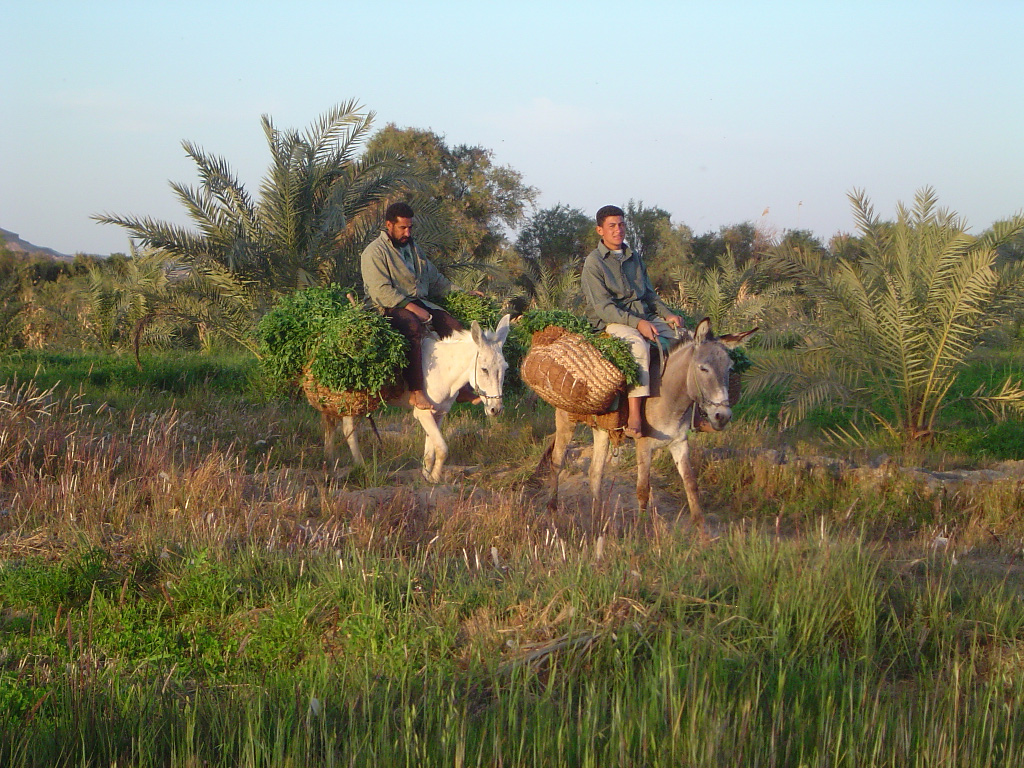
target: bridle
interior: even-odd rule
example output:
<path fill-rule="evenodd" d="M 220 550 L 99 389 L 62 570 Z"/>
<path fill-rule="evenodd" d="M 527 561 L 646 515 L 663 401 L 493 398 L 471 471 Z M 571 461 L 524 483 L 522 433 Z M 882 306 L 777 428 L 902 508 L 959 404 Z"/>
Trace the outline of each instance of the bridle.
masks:
<path fill-rule="evenodd" d="M 691 357 L 691 362 L 687 372 L 688 382 L 688 395 L 689 393 L 689 382 L 692 376 L 692 381 L 697 391 L 697 398 L 695 399 L 691 408 L 691 430 L 696 429 L 697 414 L 698 408 L 702 410 L 709 416 L 713 408 L 726 407 L 730 407 L 730 401 L 727 394 L 725 400 L 713 400 L 707 397 L 705 392 L 696 374 L 693 370 L 695 360 Z M 694 355 L 696 352 L 696 344 L 694 350 Z"/>
<path fill-rule="evenodd" d="M 502 400 L 502 393 L 500 390 L 497 395 L 489 395 L 479 387 L 479 374 L 478 376 L 480 349 L 478 345 L 475 356 L 472 377 L 470 384 L 475 394 L 485 401 L 488 406 L 498 403 Z"/>

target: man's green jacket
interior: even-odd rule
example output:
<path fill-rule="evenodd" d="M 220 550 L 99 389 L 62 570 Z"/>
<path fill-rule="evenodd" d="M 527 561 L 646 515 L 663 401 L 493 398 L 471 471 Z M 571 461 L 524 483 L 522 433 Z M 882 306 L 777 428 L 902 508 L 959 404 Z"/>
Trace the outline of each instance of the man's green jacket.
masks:
<path fill-rule="evenodd" d="M 382 231 L 380 235 L 365 248 L 361 255 L 361 271 L 365 290 L 372 302 L 386 309 L 401 308 L 415 299 L 433 307 L 437 307 L 426 300 L 428 296 L 442 297 L 451 290 L 451 283 L 422 253 L 413 241 L 413 264 L 411 269 L 406 264 L 399 250 L 395 247 L 386 231 Z"/>
<path fill-rule="evenodd" d="M 673 313 L 660 299 L 652 286 L 641 258 L 625 245 L 622 261 L 602 242 L 585 260 L 581 280 L 583 290 L 587 303 L 587 315 L 592 325 L 599 331 L 612 322 L 636 328 L 640 320 L 651 320 L 657 317 L 665 317 Z"/>

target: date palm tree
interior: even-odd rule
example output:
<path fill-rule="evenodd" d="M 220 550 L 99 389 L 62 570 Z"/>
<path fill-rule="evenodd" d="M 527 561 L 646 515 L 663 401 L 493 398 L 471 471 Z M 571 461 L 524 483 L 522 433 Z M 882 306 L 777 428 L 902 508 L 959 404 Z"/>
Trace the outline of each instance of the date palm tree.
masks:
<path fill-rule="evenodd" d="M 724 252 L 718 255 L 713 266 L 704 270 L 696 261 L 674 269 L 672 273 L 680 306 L 691 316 L 697 318 L 709 316 L 715 329 L 731 330 L 760 325 L 765 335 L 762 345 L 770 345 L 775 334 L 784 330 L 783 319 L 792 303 L 793 287 L 790 281 L 773 279 L 762 274 L 757 263 L 749 261 L 741 267 L 732 249 L 727 246 Z"/>
<path fill-rule="evenodd" d="M 188 228 L 142 216 L 95 215 L 95 220 L 124 227 L 143 252 L 163 255 L 169 268 L 189 275 L 169 295 L 162 312 L 180 319 L 196 312 L 195 323 L 242 323 L 220 329 L 233 338 L 243 338 L 262 310 L 280 293 L 333 281 L 352 285 L 358 281 L 358 252 L 375 235 L 388 199 L 416 191 L 416 178 L 396 154 L 385 151 L 358 154 L 375 117 L 350 100 L 327 112 L 303 132 L 278 129 L 267 115 L 261 119 L 272 159 L 254 200 L 225 160 L 207 153 L 189 141 L 182 145 L 197 166 L 200 182 L 197 186 L 170 184 L 195 226 Z M 427 209 L 422 235 L 436 234 Z M 210 299 L 221 305 L 212 314 Z M 158 310 L 148 316 L 151 321 L 161 315 Z"/>
<path fill-rule="evenodd" d="M 770 254 L 770 265 L 797 284 L 816 309 L 803 323 L 796 355 L 762 361 L 755 368 L 755 385 L 783 384 L 789 390 L 782 413 L 790 422 L 801 419 L 817 406 L 838 401 L 861 406 L 893 435 L 909 442 L 931 436 L 958 374 L 983 333 L 1021 305 L 1024 271 L 1019 264 L 999 266 L 996 247 L 1024 229 L 1024 214 L 1000 223 L 982 237 L 971 236 L 958 215 L 938 208 L 934 190 L 925 187 L 916 194 L 912 209 L 899 203 L 895 222 L 880 221 L 862 190 L 849 194 L 860 235 L 860 255 L 856 260 L 833 258 L 803 247 L 778 247 Z M 972 399 L 981 407 L 1024 409 L 1024 388 L 1009 379 L 998 393 L 976 392 Z"/>

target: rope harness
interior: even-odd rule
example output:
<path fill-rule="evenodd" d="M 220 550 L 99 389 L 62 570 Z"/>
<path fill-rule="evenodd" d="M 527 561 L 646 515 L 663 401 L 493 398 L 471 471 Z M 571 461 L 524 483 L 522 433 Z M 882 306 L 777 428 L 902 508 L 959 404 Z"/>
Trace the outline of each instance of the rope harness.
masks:
<path fill-rule="evenodd" d="M 474 393 L 482 399 L 490 406 L 496 401 L 501 401 L 503 392 L 499 389 L 498 395 L 490 395 L 480 388 L 479 383 L 479 374 L 478 374 L 480 350 L 477 346 L 474 362 L 471 385 Z"/>
<path fill-rule="evenodd" d="M 713 408 L 731 406 L 727 394 L 725 400 L 713 400 L 708 397 L 695 372 L 692 357 L 691 362 L 687 370 L 687 394 L 689 395 L 691 389 L 695 389 L 697 395 L 690 408 L 690 431 L 696 431 L 698 409 L 702 411 L 708 416 Z M 659 354 L 659 377 L 664 378 L 667 355 L 665 347 L 661 342 L 660 338 L 671 338 L 659 336 L 655 344 Z M 673 338 L 680 340 L 685 339 L 678 328 L 673 328 Z M 694 352 L 696 352 L 696 339 L 692 339 L 694 346 Z"/>
<path fill-rule="evenodd" d="M 691 381 L 694 387 L 697 391 L 697 399 L 694 400 L 691 407 L 690 430 L 696 431 L 697 415 L 698 409 L 702 410 L 708 417 L 712 408 L 721 407 L 729 408 L 730 404 L 729 398 L 727 392 L 725 400 L 712 400 L 708 398 L 693 369 L 692 359 L 690 367 L 688 371 L 688 395 Z M 693 351 L 696 352 L 696 345 Z"/>

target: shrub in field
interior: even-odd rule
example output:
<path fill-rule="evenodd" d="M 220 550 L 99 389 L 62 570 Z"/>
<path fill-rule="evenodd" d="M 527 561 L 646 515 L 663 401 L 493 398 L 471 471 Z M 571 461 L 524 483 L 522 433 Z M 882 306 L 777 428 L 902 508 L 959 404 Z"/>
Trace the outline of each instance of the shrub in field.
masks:
<path fill-rule="evenodd" d="M 347 298 L 353 294 L 333 285 L 325 288 L 310 288 L 284 296 L 259 322 L 257 332 L 263 363 L 270 374 L 281 381 L 296 381 L 307 363 L 314 377 L 321 385 L 337 391 L 361 390 L 375 392 L 394 382 L 396 374 L 404 365 L 407 342 L 402 335 L 394 330 L 383 316 Z"/>
<path fill-rule="evenodd" d="M 796 285 L 816 306 L 799 327 L 801 338 L 794 355 L 774 357 L 760 365 L 757 385 L 782 385 L 789 390 L 782 413 L 789 422 L 801 420 L 815 407 L 837 401 L 861 407 L 894 436 L 908 442 L 933 435 L 939 414 L 950 399 L 950 391 L 984 331 L 1003 320 L 1019 305 L 1024 284 L 1024 266 L 998 264 L 997 246 L 1024 229 L 1024 214 L 999 224 L 983 237 L 970 236 L 964 223 L 956 215 L 937 208 L 935 193 L 927 187 L 917 194 L 913 209 L 898 205 L 896 222 L 880 221 L 863 192 L 850 195 L 860 234 L 858 254 L 831 260 L 815 249 L 779 247 L 772 252 L 768 264 Z M 997 393 L 975 392 L 970 399 L 982 408 L 1024 410 L 1024 386 L 1009 378 Z"/>

